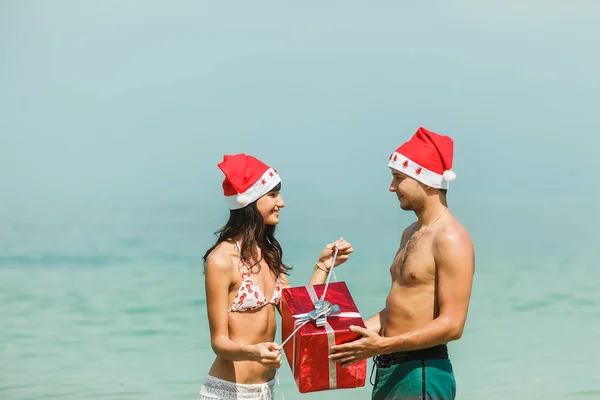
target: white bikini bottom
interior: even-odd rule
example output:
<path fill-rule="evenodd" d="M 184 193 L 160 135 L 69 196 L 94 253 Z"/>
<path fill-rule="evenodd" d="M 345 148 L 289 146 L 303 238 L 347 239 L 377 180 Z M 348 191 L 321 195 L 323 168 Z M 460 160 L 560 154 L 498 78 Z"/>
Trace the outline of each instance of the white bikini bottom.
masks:
<path fill-rule="evenodd" d="M 227 400 L 270 400 L 274 399 L 274 393 L 275 379 L 265 383 L 259 384 L 241 384 L 227 381 L 208 375 L 207 375 L 200 391 L 200 400 L 214 400 L 218 399 Z"/>

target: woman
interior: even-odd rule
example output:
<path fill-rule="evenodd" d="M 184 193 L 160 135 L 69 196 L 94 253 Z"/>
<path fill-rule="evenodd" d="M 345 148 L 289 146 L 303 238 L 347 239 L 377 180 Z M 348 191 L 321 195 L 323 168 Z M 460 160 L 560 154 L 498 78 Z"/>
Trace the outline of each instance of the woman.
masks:
<path fill-rule="evenodd" d="M 218 166 L 225 175 L 223 190 L 230 209 L 230 217 L 227 223 L 220 231 L 216 244 L 207 251 L 204 257 L 207 307 L 211 338 L 211 344 L 216 356 L 200 392 L 200 399 L 272 399 L 276 369 L 281 366 L 281 347 L 274 342 L 276 330 L 275 308 L 279 306 L 282 288 L 290 286 L 287 279 L 290 268 L 282 263 L 282 248 L 274 236 L 275 227 L 279 222 L 279 212 L 285 205 L 280 193 L 281 181 L 276 171 L 252 156 L 239 154 L 225 157 Z M 330 268 L 334 249 L 338 246 L 336 266 L 346 261 L 354 249 L 343 238 L 325 247 L 317 261 L 309 284 L 324 283 Z"/>

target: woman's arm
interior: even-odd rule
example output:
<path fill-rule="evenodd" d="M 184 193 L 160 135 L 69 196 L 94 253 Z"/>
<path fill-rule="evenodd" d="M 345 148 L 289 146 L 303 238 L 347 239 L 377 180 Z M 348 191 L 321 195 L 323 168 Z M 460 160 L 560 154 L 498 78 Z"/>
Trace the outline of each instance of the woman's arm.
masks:
<path fill-rule="evenodd" d="M 332 267 L 333 256 L 337 245 L 338 249 L 334 267 L 336 267 L 342 264 L 348 260 L 349 256 L 354 250 L 351 244 L 342 238 L 327 245 L 319 257 L 318 261 L 315 264 L 312 276 L 309 281 L 309 285 L 312 285 L 325 283 L 329 272 Z"/>
<path fill-rule="evenodd" d="M 333 260 L 333 256 L 336 246 L 339 246 L 335 264 L 335 268 L 348 260 L 349 256 L 354 250 L 350 243 L 341 238 L 341 239 L 327 245 L 319 257 L 318 261 L 316 262 L 310 279 L 308 285 L 312 285 L 325 283 Z M 279 276 L 279 280 L 284 288 L 290 288 L 291 286 L 286 275 L 282 273 Z"/>

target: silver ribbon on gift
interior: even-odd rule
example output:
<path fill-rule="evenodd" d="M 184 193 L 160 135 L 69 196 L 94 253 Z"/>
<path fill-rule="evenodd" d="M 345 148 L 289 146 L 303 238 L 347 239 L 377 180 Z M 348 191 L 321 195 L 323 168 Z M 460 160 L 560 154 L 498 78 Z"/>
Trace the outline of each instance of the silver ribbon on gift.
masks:
<path fill-rule="evenodd" d="M 313 286 L 305 286 L 308 293 L 314 306 L 313 310 L 307 313 L 298 314 L 291 316 L 295 319 L 294 326 L 294 330 L 282 344 L 281 347 L 296 334 L 298 330 L 311 321 L 315 321 L 316 327 L 322 327 L 326 330 L 328 342 L 328 349 L 335 344 L 335 333 L 327 319 L 332 317 L 343 318 L 361 318 L 360 314 L 356 312 L 341 312 L 339 305 L 333 305 L 329 302 L 325 300 L 325 296 L 337 254 L 338 249 L 336 246 L 332 262 L 332 267 L 329 272 L 321 299 L 317 296 Z M 336 363 L 328 359 L 329 367 L 329 385 L 330 389 L 336 389 L 337 376 L 336 375 Z M 292 368 L 293 375 L 295 372 L 296 340 L 293 341 Z"/>

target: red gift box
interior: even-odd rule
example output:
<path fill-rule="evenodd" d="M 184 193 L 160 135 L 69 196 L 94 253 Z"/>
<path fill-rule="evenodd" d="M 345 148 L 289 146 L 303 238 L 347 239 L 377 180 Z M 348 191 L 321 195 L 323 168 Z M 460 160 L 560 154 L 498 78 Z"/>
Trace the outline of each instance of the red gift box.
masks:
<path fill-rule="evenodd" d="M 312 392 L 325 390 L 360 387 L 365 386 L 367 362 L 363 360 L 344 368 L 340 364 L 332 362 L 328 359 L 329 349 L 332 345 L 354 341 L 363 336 L 348 329 L 352 325 L 366 327 L 349 292 L 345 282 L 334 282 L 328 284 L 326 295 L 324 300 L 333 306 L 338 305 L 339 309 L 331 315 L 326 317 L 326 323 L 322 326 L 316 326 L 323 323 L 322 317 L 318 322 L 305 315 L 315 309 L 315 302 L 320 300 L 325 288 L 325 284 L 284 289 L 281 302 L 282 328 L 282 343 L 299 327 L 298 331 L 294 335 L 283 347 L 289 364 L 300 393 Z"/>

